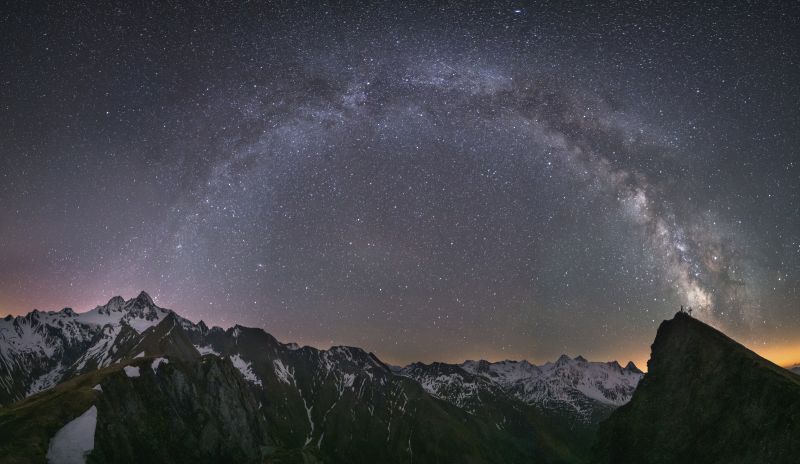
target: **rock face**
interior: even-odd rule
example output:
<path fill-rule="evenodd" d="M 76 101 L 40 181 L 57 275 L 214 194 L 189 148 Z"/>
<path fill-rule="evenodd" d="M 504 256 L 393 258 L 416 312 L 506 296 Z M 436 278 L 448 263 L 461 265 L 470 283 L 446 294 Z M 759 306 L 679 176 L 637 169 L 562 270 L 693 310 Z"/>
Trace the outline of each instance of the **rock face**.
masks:
<path fill-rule="evenodd" d="M 189 462 L 204 463 L 227 462 L 256 462 L 264 457 L 272 444 L 269 438 L 267 422 L 251 389 L 235 372 L 233 366 L 217 358 L 209 357 L 200 362 L 184 362 L 173 358 L 169 363 L 161 363 L 153 370 L 154 359 L 141 358 L 132 364 L 138 364 L 141 374 L 138 378 L 115 375 L 101 381 L 102 393 L 97 395 L 98 421 L 95 446 L 90 462 L 138 463 L 143 462 Z"/>
<path fill-rule="evenodd" d="M 629 403 L 619 408 L 601 425 L 592 461 L 598 463 L 634 462 L 641 463 L 795 463 L 800 455 L 800 377 L 762 358 L 710 326 L 679 312 L 674 319 L 662 323 L 653 344 L 647 373 Z"/>

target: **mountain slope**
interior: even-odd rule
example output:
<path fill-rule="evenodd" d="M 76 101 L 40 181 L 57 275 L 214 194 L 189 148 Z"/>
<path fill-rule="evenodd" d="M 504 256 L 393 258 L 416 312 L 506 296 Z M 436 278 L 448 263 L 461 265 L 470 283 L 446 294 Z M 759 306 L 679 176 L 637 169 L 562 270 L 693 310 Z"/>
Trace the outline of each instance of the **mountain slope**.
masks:
<path fill-rule="evenodd" d="M 569 445 L 531 415 L 519 421 L 520 425 L 511 433 L 503 427 L 503 418 L 486 414 L 474 414 L 433 397 L 415 381 L 395 374 L 375 356 L 358 348 L 341 346 L 325 350 L 280 343 L 262 330 L 237 326 L 226 331 L 217 328 L 192 333 L 199 351 L 232 360 L 256 391 L 269 422 L 271 435 L 286 449 L 313 450 L 326 462 L 386 462 L 524 462 L 535 459 L 541 462 L 578 462 Z M 508 408 L 509 414 L 517 414 L 513 408 Z"/>
<path fill-rule="evenodd" d="M 661 323 L 654 343 L 648 371 L 628 404 L 619 408 L 601 426 L 592 461 L 599 463 L 634 462 L 641 463 L 746 463 L 759 462 L 784 463 L 797 462 L 800 448 L 800 378 L 762 358 L 718 331 L 687 315 L 678 312 L 674 319 Z"/>

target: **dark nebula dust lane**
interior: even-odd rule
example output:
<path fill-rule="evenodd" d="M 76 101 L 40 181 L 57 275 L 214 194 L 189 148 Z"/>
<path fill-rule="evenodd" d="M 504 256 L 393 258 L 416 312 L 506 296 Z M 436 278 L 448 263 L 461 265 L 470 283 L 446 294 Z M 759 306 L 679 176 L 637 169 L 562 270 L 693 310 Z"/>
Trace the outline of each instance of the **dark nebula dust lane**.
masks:
<path fill-rule="evenodd" d="M 282 340 L 325 346 L 338 343 L 363 346 L 390 362 L 522 358 L 543 361 L 565 353 L 598 359 L 645 360 L 656 326 L 682 304 L 692 306 L 699 318 L 725 330 L 778 362 L 800 361 L 800 214 L 800 67 L 798 6 L 780 2 L 679 5 L 672 2 L 585 7 L 568 2 L 306 3 L 181 5 L 113 2 L 98 8 L 15 5 L 0 16 L 4 48 L 0 57 L 0 312 L 14 314 L 69 305 L 83 311 L 119 293 L 129 298 L 145 288 L 160 304 L 211 324 L 261 326 Z"/>

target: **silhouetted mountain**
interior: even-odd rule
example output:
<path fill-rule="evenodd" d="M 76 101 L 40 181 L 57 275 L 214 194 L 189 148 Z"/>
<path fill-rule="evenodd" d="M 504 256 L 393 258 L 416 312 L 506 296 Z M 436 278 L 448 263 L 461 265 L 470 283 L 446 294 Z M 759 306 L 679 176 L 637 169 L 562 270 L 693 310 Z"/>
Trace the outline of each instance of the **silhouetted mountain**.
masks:
<path fill-rule="evenodd" d="M 685 314 L 678 313 L 675 318 L 662 323 L 653 344 L 648 370 L 629 403 L 619 408 L 601 425 L 593 455 L 593 463 L 795 463 L 800 459 L 800 377 L 760 357 L 715 329 Z"/>

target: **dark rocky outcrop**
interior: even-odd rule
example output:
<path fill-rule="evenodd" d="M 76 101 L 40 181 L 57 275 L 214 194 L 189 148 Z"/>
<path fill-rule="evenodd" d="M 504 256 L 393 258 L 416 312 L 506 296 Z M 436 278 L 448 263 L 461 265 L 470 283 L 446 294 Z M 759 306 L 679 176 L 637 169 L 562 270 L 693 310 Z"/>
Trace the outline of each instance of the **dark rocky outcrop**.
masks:
<path fill-rule="evenodd" d="M 762 358 L 717 330 L 683 313 L 678 313 L 675 318 L 662 323 L 653 344 L 647 373 L 628 404 L 617 409 L 601 427 L 593 455 L 594 463 L 796 463 L 800 457 L 800 377 Z"/>

